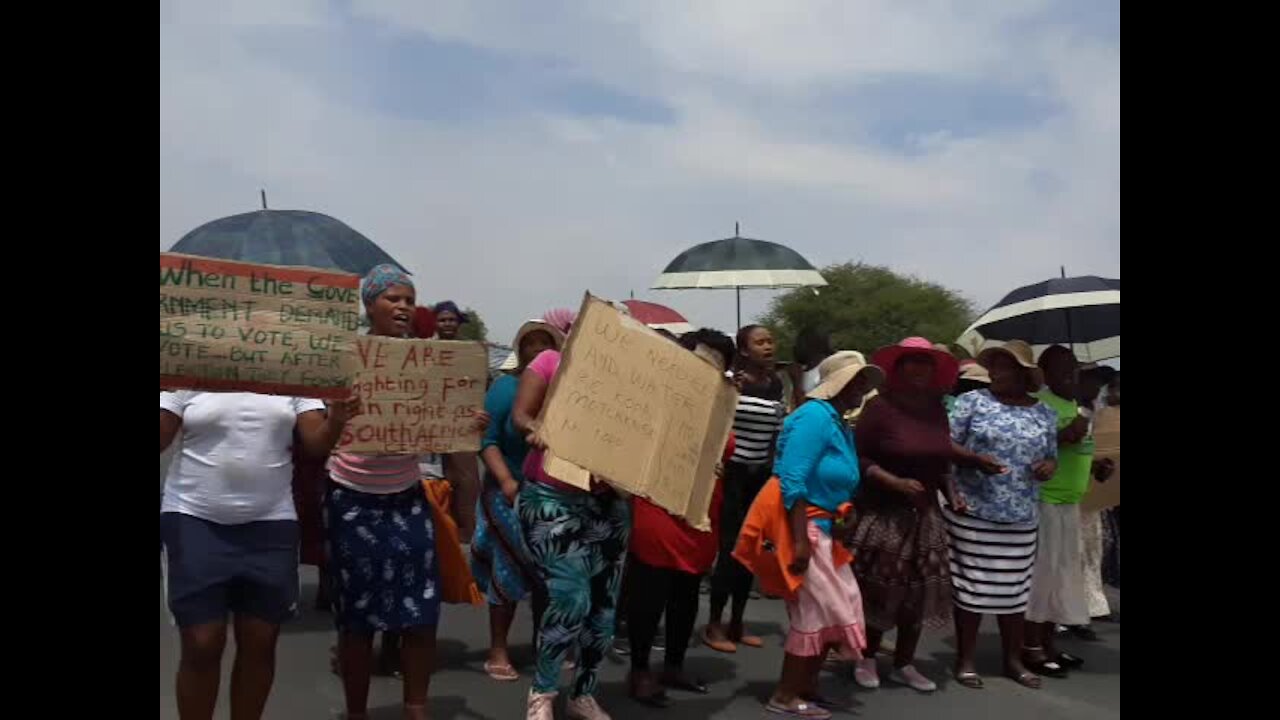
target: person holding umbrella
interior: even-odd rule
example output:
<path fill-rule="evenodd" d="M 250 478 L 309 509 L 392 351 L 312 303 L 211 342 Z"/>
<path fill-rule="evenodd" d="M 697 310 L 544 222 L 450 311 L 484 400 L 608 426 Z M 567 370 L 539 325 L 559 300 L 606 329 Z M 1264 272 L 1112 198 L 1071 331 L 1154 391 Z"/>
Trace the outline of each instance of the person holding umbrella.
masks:
<path fill-rule="evenodd" d="M 1047 387 L 1038 394 L 1039 399 L 1055 411 L 1059 462 L 1053 477 L 1039 488 L 1039 522 L 1035 569 L 1026 616 L 1029 623 L 1023 660 L 1036 673 L 1053 677 L 1065 677 L 1068 670 L 1083 666 L 1083 659 L 1054 648 L 1055 625 L 1084 626 L 1090 624 L 1081 553 L 1081 518 L 1079 504 L 1088 488 L 1090 474 L 1101 480 L 1106 480 L 1114 469 L 1110 461 L 1094 462 L 1089 417 L 1080 411 L 1078 403 L 1078 363 L 1073 353 L 1064 346 L 1054 344 L 1041 354 L 1038 365 L 1043 371 Z"/>

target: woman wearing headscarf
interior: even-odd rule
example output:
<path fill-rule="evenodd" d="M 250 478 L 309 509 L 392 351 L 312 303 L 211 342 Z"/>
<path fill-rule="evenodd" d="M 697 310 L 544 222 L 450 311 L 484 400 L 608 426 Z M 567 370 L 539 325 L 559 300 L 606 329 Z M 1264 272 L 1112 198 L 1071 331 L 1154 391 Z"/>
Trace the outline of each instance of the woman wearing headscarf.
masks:
<path fill-rule="evenodd" d="M 772 333 L 761 325 L 748 325 L 739 330 L 736 341 L 737 355 L 733 375 L 740 391 L 733 424 L 735 451 L 725 469 L 724 496 L 721 512 L 720 554 L 712 575 L 709 620 L 702 633 L 702 640 L 707 647 L 720 652 L 735 653 L 739 644 L 754 648 L 763 647 L 763 639 L 745 632 L 744 616 L 753 581 L 752 574 L 731 556 L 744 519 L 754 499 L 771 475 L 775 443 L 785 412 L 783 383 L 774 368 L 775 343 Z M 732 601 L 728 627 L 723 624 L 724 608 Z"/>
<path fill-rule="evenodd" d="M 522 373 L 511 417 L 516 431 L 528 434 L 532 446 L 523 465 L 525 480 L 517 507 L 526 541 L 548 593 L 548 607 L 541 617 L 537 647 L 537 669 L 528 700 L 527 717 L 531 720 L 552 720 L 561 669 L 570 649 L 578 649 L 578 663 L 567 707 L 568 717 L 577 720 L 608 720 L 609 716 L 595 698 L 598 668 L 613 640 L 616 606 L 626 555 L 631 522 L 629 502 L 607 486 L 593 480 L 591 490 L 582 490 L 551 477 L 543 470 L 544 448 L 535 431 L 548 388 L 560 365 L 560 351 L 548 349 L 537 356 Z M 572 311 L 552 311 L 543 318 L 567 334 L 574 317 Z"/>
<path fill-rule="evenodd" d="M 913 337 L 876 351 L 871 361 L 886 372 L 886 387 L 865 406 L 857 424 L 856 440 L 863 478 L 850 545 L 855 557 L 853 569 L 861 591 L 867 623 L 867 652 L 855 667 L 855 681 L 866 689 L 880 686 L 876 657 L 885 631 L 898 629 L 891 680 L 922 692 L 936 691 L 936 684 L 914 668 L 914 655 L 923 630 L 943 628 L 951 618 L 951 591 L 948 565 L 947 532 L 935 497 L 946 489 L 952 463 L 980 467 L 992 473 L 1001 471 L 997 463 L 953 444 L 942 396 L 957 383 L 958 364 L 954 357 L 923 338 Z"/>
<path fill-rule="evenodd" d="M 231 716 L 238 718 L 260 718 L 274 680 L 276 646 L 281 624 L 295 614 L 298 597 L 299 522 L 291 487 L 293 476 L 292 448 L 297 445 L 306 458 L 323 458 L 336 443 L 347 418 L 359 411 L 358 398 L 335 403 L 328 408 L 319 400 L 243 393 L 211 393 L 186 390 L 160 393 L 160 454 L 180 439 L 180 447 L 169 466 L 161 504 L 161 536 L 167 559 L 167 600 L 181 639 L 181 655 L 176 680 L 177 709 L 181 718 L 211 718 L 216 705 L 229 615 L 233 616 L 236 650 L 230 688 Z"/>
<path fill-rule="evenodd" d="M 829 718 L 832 713 L 818 706 L 817 679 L 827 652 L 836 651 L 857 659 L 865 645 L 865 629 L 859 588 L 849 563 L 848 551 L 833 536 L 852 512 L 851 502 L 861 480 L 853 433 L 843 419 L 844 413 L 860 405 L 866 393 L 883 382 L 884 375 L 875 365 L 866 365 L 861 353 L 841 350 L 819 364 L 820 381 L 805 403 L 785 421 L 779 437 L 774 473 L 776 477 L 754 502 L 735 553 L 755 569 L 764 558 L 743 552 L 761 544 L 749 541 L 757 527 L 775 528 L 768 544 L 777 549 L 775 563 L 786 563 L 786 572 L 800 581 L 797 588 L 786 599 L 789 626 L 780 680 L 766 707 L 770 712 L 805 718 Z"/>
<path fill-rule="evenodd" d="M 371 455 L 334 452 L 329 461 L 330 482 L 325 502 L 328 562 L 336 627 L 339 633 L 339 663 L 349 720 L 365 720 L 373 661 L 373 633 L 398 633 L 400 640 L 404 717 L 411 720 L 427 718 L 426 703 L 434 655 L 440 604 L 434 528 L 431 509 L 421 484 L 418 455 Z M 415 311 L 416 290 L 408 275 L 391 264 L 374 267 L 363 280 L 362 295 L 372 335 L 400 338 L 411 337 Z"/>
<path fill-rule="evenodd" d="M 710 531 L 699 530 L 645 498 L 632 498 L 633 523 L 626 580 L 632 592 L 627 604 L 631 670 L 628 680 L 630 696 L 640 703 L 659 708 L 669 705 L 663 687 L 701 694 L 709 692 L 704 681 L 686 675 L 684 661 L 696 620 L 701 582 L 713 565 L 718 547 L 719 513 L 722 500 L 722 469 L 717 467 L 717 477 L 708 509 L 711 525 Z M 678 341 L 681 346 L 705 359 L 723 374 L 733 361 L 735 350 L 732 339 L 717 331 L 704 328 L 684 335 Z M 659 675 L 651 672 L 649 658 L 664 614 L 666 623 L 663 672 Z M 731 433 L 723 460 L 727 461 L 733 452 L 734 440 Z"/>
<path fill-rule="evenodd" d="M 994 458 L 1005 472 L 989 476 L 976 467 L 957 469 L 955 493 L 942 509 L 950 540 L 950 567 L 957 638 L 956 681 L 968 688 L 984 687 L 975 665 L 977 633 L 983 615 L 997 615 L 1001 635 L 1005 675 L 1027 688 L 1038 689 L 1042 680 L 1026 668 L 1021 657 L 1026 611 L 1036 559 L 1038 516 L 1036 483 L 1050 479 L 1057 465 L 1056 414 L 1031 394 L 1041 386 L 1043 378 L 1028 344 L 1012 340 L 1000 347 L 984 350 L 976 359 L 990 372 L 990 388 L 971 392 L 959 397 L 950 417 L 952 439 L 970 452 Z"/>
<path fill-rule="evenodd" d="M 443 455 L 443 472 L 453 491 L 454 501 L 451 506 L 451 514 L 457 524 L 462 537 L 472 537 L 476 523 L 476 504 L 480 491 L 479 464 L 475 453 L 460 452 Z M 444 300 L 433 307 L 435 318 L 437 340 L 457 341 L 461 339 L 459 335 L 462 326 L 471 321 L 453 300 Z"/>
<path fill-rule="evenodd" d="M 490 387 L 484 404 L 492 420 L 481 442 L 481 457 L 485 465 L 484 485 L 477 507 L 477 526 L 471 546 L 471 570 L 489 605 L 491 646 L 484 668 L 489 677 L 503 681 L 515 681 L 520 677 L 511 663 L 507 641 L 518 603 L 540 585 L 514 505 L 524 480 L 523 467 L 528 451 L 525 436 L 516 430 L 511 420 L 521 372 L 543 351 L 562 347 L 564 336 L 560 329 L 541 320 L 531 320 L 520 326 L 514 344 L 518 364 L 513 373 L 500 376 Z"/>

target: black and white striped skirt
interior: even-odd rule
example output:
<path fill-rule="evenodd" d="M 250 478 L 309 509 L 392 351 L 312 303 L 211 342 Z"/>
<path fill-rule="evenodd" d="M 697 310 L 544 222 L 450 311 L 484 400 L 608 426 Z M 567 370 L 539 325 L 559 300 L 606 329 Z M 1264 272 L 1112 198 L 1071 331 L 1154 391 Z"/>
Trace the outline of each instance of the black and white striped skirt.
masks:
<path fill-rule="evenodd" d="M 997 523 L 966 515 L 958 515 L 944 504 L 942 511 L 948 530 L 951 579 L 954 603 L 963 610 L 983 614 L 1014 614 L 1024 612 L 1028 603 L 1037 549 L 1037 523 Z"/>

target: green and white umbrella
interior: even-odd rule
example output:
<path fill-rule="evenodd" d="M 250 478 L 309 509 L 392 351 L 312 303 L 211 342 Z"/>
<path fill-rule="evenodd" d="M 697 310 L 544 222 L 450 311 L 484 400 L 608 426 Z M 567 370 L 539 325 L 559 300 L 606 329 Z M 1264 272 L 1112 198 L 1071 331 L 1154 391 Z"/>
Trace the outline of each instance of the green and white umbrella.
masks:
<path fill-rule="evenodd" d="M 755 239 L 741 237 L 735 223 L 735 237 L 700 244 L 682 253 L 672 261 L 654 283 L 653 289 L 733 289 L 737 292 L 738 324 L 741 327 L 741 290 L 745 288 L 789 288 L 827 285 L 826 279 L 799 253 L 781 244 Z"/>

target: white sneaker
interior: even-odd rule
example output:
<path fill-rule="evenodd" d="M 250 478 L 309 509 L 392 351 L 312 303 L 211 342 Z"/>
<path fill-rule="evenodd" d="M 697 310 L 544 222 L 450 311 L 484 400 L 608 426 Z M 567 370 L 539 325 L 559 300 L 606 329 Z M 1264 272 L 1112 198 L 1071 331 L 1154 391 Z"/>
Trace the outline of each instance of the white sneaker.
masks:
<path fill-rule="evenodd" d="M 890 678 L 894 683 L 906 685 L 919 692 L 926 693 L 934 692 L 937 688 L 937 684 L 923 676 L 913 665 L 909 665 L 902 668 L 895 668 L 892 672 Z"/>
<path fill-rule="evenodd" d="M 861 659 L 857 661 L 854 666 L 854 677 L 856 684 L 865 689 L 875 689 L 880 687 L 880 681 L 877 668 L 877 662 L 875 657 Z"/>
<path fill-rule="evenodd" d="M 576 698 L 570 698 L 566 705 L 566 716 L 571 720 L 612 720 L 610 715 L 606 713 L 593 696 L 584 695 Z"/>
<path fill-rule="evenodd" d="M 558 693 L 554 692 L 548 693 L 534 693 L 531 688 L 528 699 L 526 720 L 554 720 L 554 711 L 553 707 L 554 701 Z"/>

